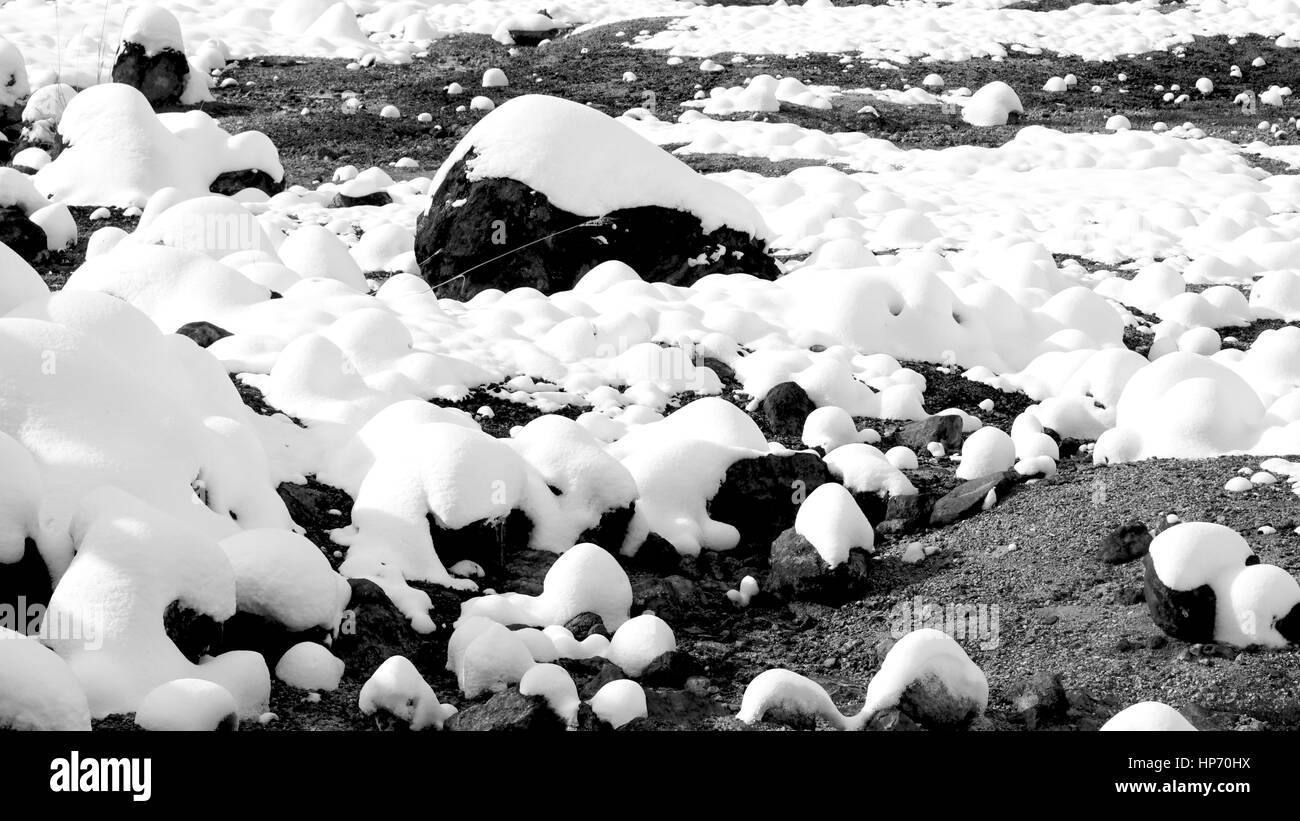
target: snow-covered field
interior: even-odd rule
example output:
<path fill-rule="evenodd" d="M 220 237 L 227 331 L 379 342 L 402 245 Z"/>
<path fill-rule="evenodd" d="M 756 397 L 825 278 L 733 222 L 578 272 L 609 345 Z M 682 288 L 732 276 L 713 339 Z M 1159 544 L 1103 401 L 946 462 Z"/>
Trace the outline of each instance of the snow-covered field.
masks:
<path fill-rule="evenodd" d="M 1071 727 L 1079 729 L 1294 728 L 1294 692 L 1260 684 L 1297 673 L 1300 597 L 1300 192 L 1294 104 L 1300 5 L 1272 0 L 1054 5 L 978 0 L 704 6 L 682 0 L 527 2 L 521 0 L 119 4 L 85 0 L 11 0 L 0 5 L 0 124 L 9 166 L 0 169 L 0 729 L 390 728 L 455 729 L 733 728 L 777 722 L 837 729 Z"/>

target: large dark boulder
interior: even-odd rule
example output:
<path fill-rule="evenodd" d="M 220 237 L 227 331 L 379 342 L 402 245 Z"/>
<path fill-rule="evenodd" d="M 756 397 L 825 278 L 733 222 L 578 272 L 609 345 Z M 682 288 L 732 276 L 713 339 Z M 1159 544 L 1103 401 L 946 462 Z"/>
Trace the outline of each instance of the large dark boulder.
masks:
<path fill-rule="evenodd" d="M 547 293 L 570 289 L 583 274 L 604 261 L 619 260 L 633 268 L 645 280 L 687 286 L 704 276 L 717 273 L 746 273 L 773 280 L 781 273 L 762 241 L 725 226 L 706 233 L 698 219 L 691 213 L 657 206 L 623 209 L 590 219 L 555 207 L 546 196 L 513 179 L 493 178 L 469 181 L 464 158 L 450 166 L 442 184 L 432 195 L 432 206 L 418 220 L 415 251 L 424 279 L 439 287 L 438 296 L 465 300 L 485 289 L 531 287 Z"/>
<path fill-rule="evenodd" d="M 1148 552 L 1143 558 L 1145 587 L 1144 592 L 1149 611 L 1155 624 L 1170 637 L 1188 642 L 1199 643 L 1212 643 L 1215 639 L 1217 597 L 1210 585 L 1203 585 L 1188 591 L 1175 591 L 1166 586 L 1155 571 L 1153 560 Z"/>
<path fill-rule="evenodd" d="M 285 191 L 285 181 L 282 176 L 278 181 L 267 172 L 259 169 L 248 169 L 243 170 L 221 173 L 209 186 L 210 192 L 227 196 L 232 196 L 246 189 L 258 189 L 272 196 Z"/>
<path fill-rule="evenodd" d="M 145 48 L 137 43 L 124 43 L 113 68 L 112 76 L 113 82 L 126 84 L 138 89 L 154 108 L 178 104 L 185 89 L 189 72 L 189 65 L 185 56 L 179 52 L 171 49 L 164 49 L 153 55 L 147 54 Z"/>
<path fill-rule="evenodd" d="M 450 567 L 460 561 L 468 559 L 491 571 L 498 571 L 504 567 L 510 554 L 527 549 L 534 524 L 522 510 L 514 509 L 507 515 L 499 519 L 479 521 L 455 530 L 444 528 L 431 513 L 427 518 L 431 534 L 438 550 L 438 554 L 445 566 Z"/>
<path fill-rule="evenodd" d="M 799 507 L 818 486 L 835 480 L 825 463 L 816 453 L 797 452 L 790 454 L 772 454 L 738 461 L 728 469 L 718 492 L 710 503 L 709 510 L 712 518 L 735 526 L 741 533 L 740 551 L 766 550 L 783 531 L 792 526 Z"/>

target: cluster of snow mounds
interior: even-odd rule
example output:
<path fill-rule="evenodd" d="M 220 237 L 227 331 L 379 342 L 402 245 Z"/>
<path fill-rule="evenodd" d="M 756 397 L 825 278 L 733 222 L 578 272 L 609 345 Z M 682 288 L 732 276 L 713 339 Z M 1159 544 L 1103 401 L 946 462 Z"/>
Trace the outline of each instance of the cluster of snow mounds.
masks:
<path fill-rule="evenodd" d="M 275 147 L 263 133 L 253 131 L 231 136 L 201 111 L 156 115 L 143 95 L 136 88 L 120 83 L 109 83 L 87 89 L 68 102 L 57 128 L 67 147 L 55 160 L 38 171 L 33 180 L 42 193 L 67 205 L 141 207 L 159 190 L 173 186 L 186 198 L 206 194 L 214 181 L 223 173 L 250 170 L 262 171 L 277 181 L 285 176 Z"/>
<path fill-rule="evenodd" d="M 156 508 L 213 537 L 223 538 L 248 527 L 286 528 L 292 523 L 274 485 L 262 444 L 254 430 L 256 417 L 245 407 L 220 366 L 187 338 L 163 335 L 143 314 L 118 298 L 70 289 L 54 294 L 47 293 L 11 307 L 0 320 L 0 355 L 9 367 L 9 376 L 0 391 L 0 429 L 28 451 L 39 472 L 52 533 L 69 519 L 83 494 L 104 484 L 117 486 Z M 70 555 L 65 538 L 63 547 L 50 540 L 52 567 L 67 566 L 57 551 Z"/>
<path fill-rule="evenodd" d="M 983 249 L 1000 241 L 1035 242 L 1053 253 L 1077 255 L 1109 264 L 1158 258 L 1189 271 L 1189 279 L 1214 284 L 1242 281 L 1271 270 L 1295 270 L 1284 249 L 1300 228 L 1290 208 L 1296 183 L 1294 175 L 1272 175 L 1251 166 L 1240 146 L 1226 140 L 1171 132 L 1065 133 L 1035 125 L 1019 128 L 1011 139 L 992 149 L 966 145 L 940 149 L 907 149 L 860 132 L 826 132 L 785 123 L 717 121 L 693 111 L 670 123 L 638 110 L 620 119 L 657 144 L 678 146 L 676 153 L 721 153 L 781 160 L 812 159 L 849 167 L 845 170 L 821 166 L 798 169 L 778 179 L 736 170 L 713 176 L 750 196 L 773 231 L 775 247 L 812 252 L 832 241 L 849 238 L 875 251 L 914 247 Z M 1006 277 L 1008 285 L 1027 276 L 1018 269 Z M 970 97 L 952 99 L 970 113 Z M 999 206 L 994 214 L 985 207 L 994 200 Z"/>
<path fill-rule="evenodd" d="M 1288 647 L 1300 639 L 1300 582 L 1278 566 L 1258 563 L 1245 540 L 1232 529 L 1214 523 L 1188 522 L 1175 525 L 1152 539 L 1147 560 L 1147 602 L 1158 625 L 1173 636 L 1198 641 L 1214 641 L 1240 647 L 1257 646 L 1275 648 Z"/>
<path fill-rule="evenodd" d="M 336 540 L 350 547 L 343 571 L 354 576 L 368 576 L 381 564 L 399 569 L 405 578 L 473 588 L 473 582 L 451 579 L 437 557 L 425 517 L 430 517 L 445 529 L 456 530 L 477 522 L 501 521 L 518 508 L 531 520 L 530 546 L 560 553 L 574 545 L 585 531 L 598 525 L 602 514 L 633 505 L 638 489 L 629 471 L 605 451 L 594 437 L 574 421 L 558 417 L 542 417 L 521 429 L 513 440 L 499 440 L 462 423 L 421 419 L 402 427 L 392 413 L 386 415 L 386 426 L 371 435 L 375 422 L 368 423 L 356 436 L 362 444 L 347 446 L 346 454 L 367 453 L 374 461 L 361 460 L 365 478 L 344 480 L 345 487 L 356 487 L 351 527 L 335 533 Z"/>
<path fill-rule="evenodd" d="M 406 64 L 426 52 L 431 41 L 457 33 L 493 34 L 499 29 L 521 31 L 537 29 L 536 17 L 550 19 L 549 29 L 570 28 L 579 24 L 686 13 L 695 6 L 685 0 L 568 0 L 547 5 L 548 18 L 537 13 L 540 4 L 510 0 L 456 0 L 407 0 L 399 3 L 343 2 L 336 0 L 293 0 L 270 7 L 253 7 L 235 0 L 214 0 L 200 4 L 163 3 L 163 9 L 175 27 L 159 25 L 157 16 L 134 13 L 135 5 L 105 4 L 96 0 L 62 0 L 57 7 L 32 0 L 19 0 L 0 8 L 0 27 L 39 69 L 32 77 L 41 84 L 58 76 L 78 87 L 88 87 L 110 73 L 118 42 L 131 37 L 175 47 L 182 31 L 192 65 L 217 68 L 205 59 L 215 42 L 227 59 L 273 54 Z"/>
<path fill-rule="evenodd" d="M 155 687 L 177 679 L 198 678 L 219 684 L 233 695 L 240 716 L 260 715 L 269 700 L 270 674 L 261 654 L 235 650 L 195 665 L 169 639 L 164 624 L 164 612 L 173 601 L 219 622 L 233 616 L 236 606 L 236 579 L 228 560 L 215 541 L 116 488 L 103 488 L 86 495 L 69 528 L 76 545 L 76 555 L 54 590 L 41 629 L 44 642 L 67 661 L 85 690 L 93 717 L 135 712 Z"/>
<path fill-rule="evenodd" d="M 1300 329 L 1288 327 L 1263 332 L 1247 351 L 1223 351 L 1207 356 L 1189 351 L 1172 352 L 1127 374 L 1120 372 L 1124 384 L 1113 407 L 1113 425 L 1104 425 L 1093 455 L 1096 462 L 1116 462 L 1155 457 L 1205 457 L 1235 452 L 1290 454 L 1300 452 L 1300 374 L 1295 367 L 1300 351 Z"/>
<path fill-rule="evenodd" d="M 630 677 L 639 678 L 658 658 L 678 648 L 671 626 L 650 612 L 629 619 L 632 596 L 631 584 L 615 557 L 595 544 L 577 545 L 558 558 L 545 577 L 543 593 L 535 597 L 515 593 L 489 594 L 466 601 L 448 644 L 446 668 L 456 675 L 459 688 L 467 699 L 517 686 L 522 694 L 545 696 L 552 709 L 572 726 L 576 720 L 577 693 L 570 677 L 553 662 L 563 659 L 606 658 Z M 590 700 L 596 715 L 616 727 L 645 714 L 644 692 L 633 681 L 603 689 Z M 576 616 L 586 614 L 598 615 L 613 637 L 593 633 L 580 641 L 563 625 Z"/>
<path fill-rule="evenodd" d="M 634 43 L 632 47 L 667 51 L 676 55 L 705 56 L 729 52 L 746 54 L 845 53 L 866 61 L 885 60 L 897 65 L 921 58 L 949 61 L 1007 57 L 1013 48 L 1030 53 L 1055 52 L 1093 61 L 1113 60 L 1118 56 L 1160 51 L 1200 36 L 1257 34 L 1273 38 L 1300 32 L 1300 10 L 1265 0 L 1247 0 L 1239 3 L 1205 2 L 1171 14 L 1145 3 L 1124 3 L 1117 6 L 1084 4 L 1053 11 L 1005 8 L 1009 3 L 919 3 L 837 6 L 826 3 L 701 6 L 675 20 L 667 29 Z"/>
<path fill-rule="evenodd" d="M 866 700 L 862 710 L 851 716 L 841 713 L 825 690 L 814 681 L 789 670 L 773 669 L 760 674 L 745 689 L 738 718 L 749 725 L 761 721 L 770 713 L 785 718 L 821 718 L 836 730 L 862 730 L 873 718 L 891 710 L 898 710 L 923 726 L 961 726 L 982 714 L 988 704 L 988 684 L 985 675 L 952 638 L 939 630 L 924 628 L 907 634 L 890 649 L 876 675 L 868 684 Z"/>
<path fill-rule="evenodd" d="M 543 579 L 543 592 L 536 597 L 514 593 L 492 594 L 471 599 L 462 606 L 462 619 L 485 617 L 506 625 L 523 624 L 539 627 L 564 624 L 574 617 L 584 613 L 593 613 L 600 616 L 608 630 L 616 631 L 628 620 L 633 598 L 632 589 L 627 576 L 618 562 L 609 552 L 594 544 L 580 544 L 571 548 L 558 557 Z"/>
<path fill-rule="evenodd" d="M 786 77 L 779 80 L 771 75 L 761 74 L 749 79 L 746 85 L 727 88 L 714 87 L 705 99 L 684 102 L 683 106 L 700 109 L 707 115 L 723 115 L 741 112 L 777 112 L 783 103 L 798 106 L 824 110 L 833 107 L 828 97 L 793 77 Z"/>

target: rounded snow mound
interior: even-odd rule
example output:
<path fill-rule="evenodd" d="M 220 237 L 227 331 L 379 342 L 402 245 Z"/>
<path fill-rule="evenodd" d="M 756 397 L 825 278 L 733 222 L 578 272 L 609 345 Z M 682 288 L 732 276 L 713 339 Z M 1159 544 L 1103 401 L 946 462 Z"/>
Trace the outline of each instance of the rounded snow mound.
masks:
<path fill-rule="evenodd" d="M 0 37 L 0 106 L 7 107 L 15 105 L 28 96 L 31 90 L 24 57 L 17 47 L 5 38 Z"/>
<path fill-rule="evenodd" d="M 135 717 L 135 723 L 146 731 L 205 731 L 238 729 L 238 709 L 234 696 L 223 686 L 203 679 L 185 678 L 165 683 L 149 692 L 141 702 Z"/>
<path fill-rule="evenodd" d="M 409 725 L 410 730 L 441 729 L 445 721 L 457 712 L 454 706 L 441 704 L 433 690 L 410 661 L 402 656 L 392 656 L 383 663 L 363 686 L 359 696 L 359 708 L 367 717 L 381 711 Z"/>
<path fill-rule="evenodd" d="M 91 730 L 89 709 L 85 692 L 69 665 L 55 653 L 34 639 L 0 625 L 0 730 L 87 731 Z"/>
<path fill-rule="evenodd" d="M 1175 709 L 1162 703 L 1153 701 L 1145 701 L 1130 706 L 1114 716 L 1101 727 L 1101 731 L 1196 731 L 1195 727 Z"/>
<path fill-rule="evenodd" d="M 438 190 L 454 164 L 465 159 L 470 181 L 503 178 L 513 179 L 545 195 L 556 207 L 579 216 L 594 217 L 623 209 L 656 206 L 689 212 L 699 219 L 706 233 L 725 226 L 765 240 L 769 231 L 757 209 L 740 193 L 708 179 L 619 122 L 581 103 L 543 95 L 526 95 L 506 101 L 475 125 L 443 164 L 429 189 Z"/>
<path fill-rule="evenodd" d="M 606 722 L 616 729 L 637 719 L 647 717 L 648 711 L 645 693 L 640 685 L 628 679 L 622 679 L 607 683 L 592 697 L 590 704 L 597 717 Z"/>
<path fill-rule="evenodd" d="M 133 43 L 142 47 L 149 57 L 166 50 L 184 53 L 184 43 L 181 25 L 177 19 L 170 11 L 155 5 L 143 5 L 132 8 L 126 18 L 122 31 L 122 43 Z"/>
<path fill-rule="evenodd" d="M 986 127 L 1006 125 L 1012 114 L 1023 115 L 1024 109 L 1019 97 L 1011 87 L 1002 81 L 993 81 L 980 88 L 965 103 L 962 110 L 962 117 L 967 123 L 980 127 Z"/>
<path fill-rule="evenodd" d="M 323 645 L 312 642 L 300 642 L 286 651 L 277 664 L 275 670 L 276 677 L 287 684 L 298 689 L 332 691 L 337 689 L 345 669 L 345 663 L 336 657 Z"/>
<path fill-rule="evenodd" d="M 953 698 L 971 702 L 981 713 L 988 704 L 988 684 L 986 676 L 953 638 L 938 630 L 923 628 L 907 634 L 890 649 L 877 674 L 868 685 L 864 713 L 871 714 L 896 706 L 910 686 L 932 677 L 936 678 Z"/>
<path fill-rule="evenodd" d="M 469 600 L 462 605 L 461 622 L 476 617 L 486 617 L 503 624 L 526 624 L 536 626 L 562 625 L 581 613 L 594 613 L 600 616 L 607 629 L 616 631 L 626 622 L 633 600 L 632 588 L 626 573 L 612 554 L 597 545 L 579 544 L 569 549 L 557 559 L 545 576 L 541 596 L 531 596 L 515 593 L 494 594 Z"/>
<path fill-rule="evenodd" d="M 1265 424 L 1265 408 L 1256 392 L 1243 377 L 1219 361 L 1188 352 L 1174 352 L 1135 372 L 1125 386 L 1117 404 L 1116 427 L 1099 437 L 1094 453 L 1095 463 L 1119 462 L 1156 457 L 1197 458 L 1250 449 L 1259 439 Z"/>

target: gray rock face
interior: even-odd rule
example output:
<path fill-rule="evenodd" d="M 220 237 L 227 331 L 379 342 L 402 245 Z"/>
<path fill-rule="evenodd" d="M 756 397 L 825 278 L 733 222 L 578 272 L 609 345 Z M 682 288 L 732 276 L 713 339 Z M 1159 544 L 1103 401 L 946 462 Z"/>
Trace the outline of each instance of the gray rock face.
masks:
<path fill-rule="evenodd" d="M 741 533 L 740 552 L 767 550 L 782 531 L 792 526 L 799 507 L 815 489 L 825 483 L 835 481 L 824 461 L 814 453 L 800 452 L 787 455 L 768 454 L 757 458 L 740 460 L 729 468 L 718 492 L 710 504 L 710 513 L 715 519 L 735 526 Z"/>
<path fill-rule="evenodd" d="M 915 451 L 924 451 L 931 442 L 937 442 L 943 445 L 946 451 L 955 452 L 960 448 L 962 441 L 962 422 L 959 417 L 952 415 L 940 415 L 909 423 L 899 430 L 896 438 L 899 444 L 906 446 Z"/>
<path fill-rule="evenodd" d="M 548 705 L 544 698 L 536 696 L 525 696 L 513 688 L 492 696 L 487 702 L 465 708 L 451 717 L 444 726 L 445 731 L 564 731 L 568 726 Z"/>
<path fill-rule="evenodd" d="M 921 726 L 929 728 L 959 728 L 965 726 L 982 713 L 982 706 L 964 694 L 953 694 L 938 676 L 931 674 L 913 682 L 905 689 L 900 698 L 898 710 Z"/>
<path fill-rule="evenodd" d="M 1208 584 L 1189 591 L 1175 591 L 1166 586 L 1158 577 L 1151 558 L 1148 553 L 1143 559 L 1145 596 L 1149 611 L 1155 624 L 1170 637 L 1189 642 L 1211 643 L 1215 640 L 1216 598 L 1214 591 Z"/>
<path fill-rule="evenodd" d="M 165 49 L 150 57 L 139 43 L 126 43 L 119 54 L 112 71 L 112 78 L 114 82 L 130 85 L 138 89 L 155 108 L 178 104 L 185 89 L 189 71 L 188 61 L 183 54 L 171 49 Z"/>
<path fill-rule="evenodd" d="M 1038 673 L 1021 684 L 1012 702 L 1017 713 L 1028 729 L 1033 730 L 1061 719 L 1069 709 L 1069 702 L 1060 676 L 1046 673 Z"/>
<path fill-rule="evenodd" d="M 990 491 L 994 491 L 999 499 L 1005 496 L 1006 492 L 1023 480 L 1013 469 L 1002 473 L 996 473 L 967 481 L 955 488 L 936 502 L 930 516 L 930 526 L 935 527 L 945 526 L 980 511 Z"/>
<path fill-rule="evenodd" d="M 763 589 L 784 601 L 805 601 L 836 605 L 859 599 L 865 594 L 869 586 L 869 557 L 865 550 L 851 549 L 848 561 L 832 569 L 809 542 L 791 528 L 783 533 L 771 547 L 769 576 Z"/>

